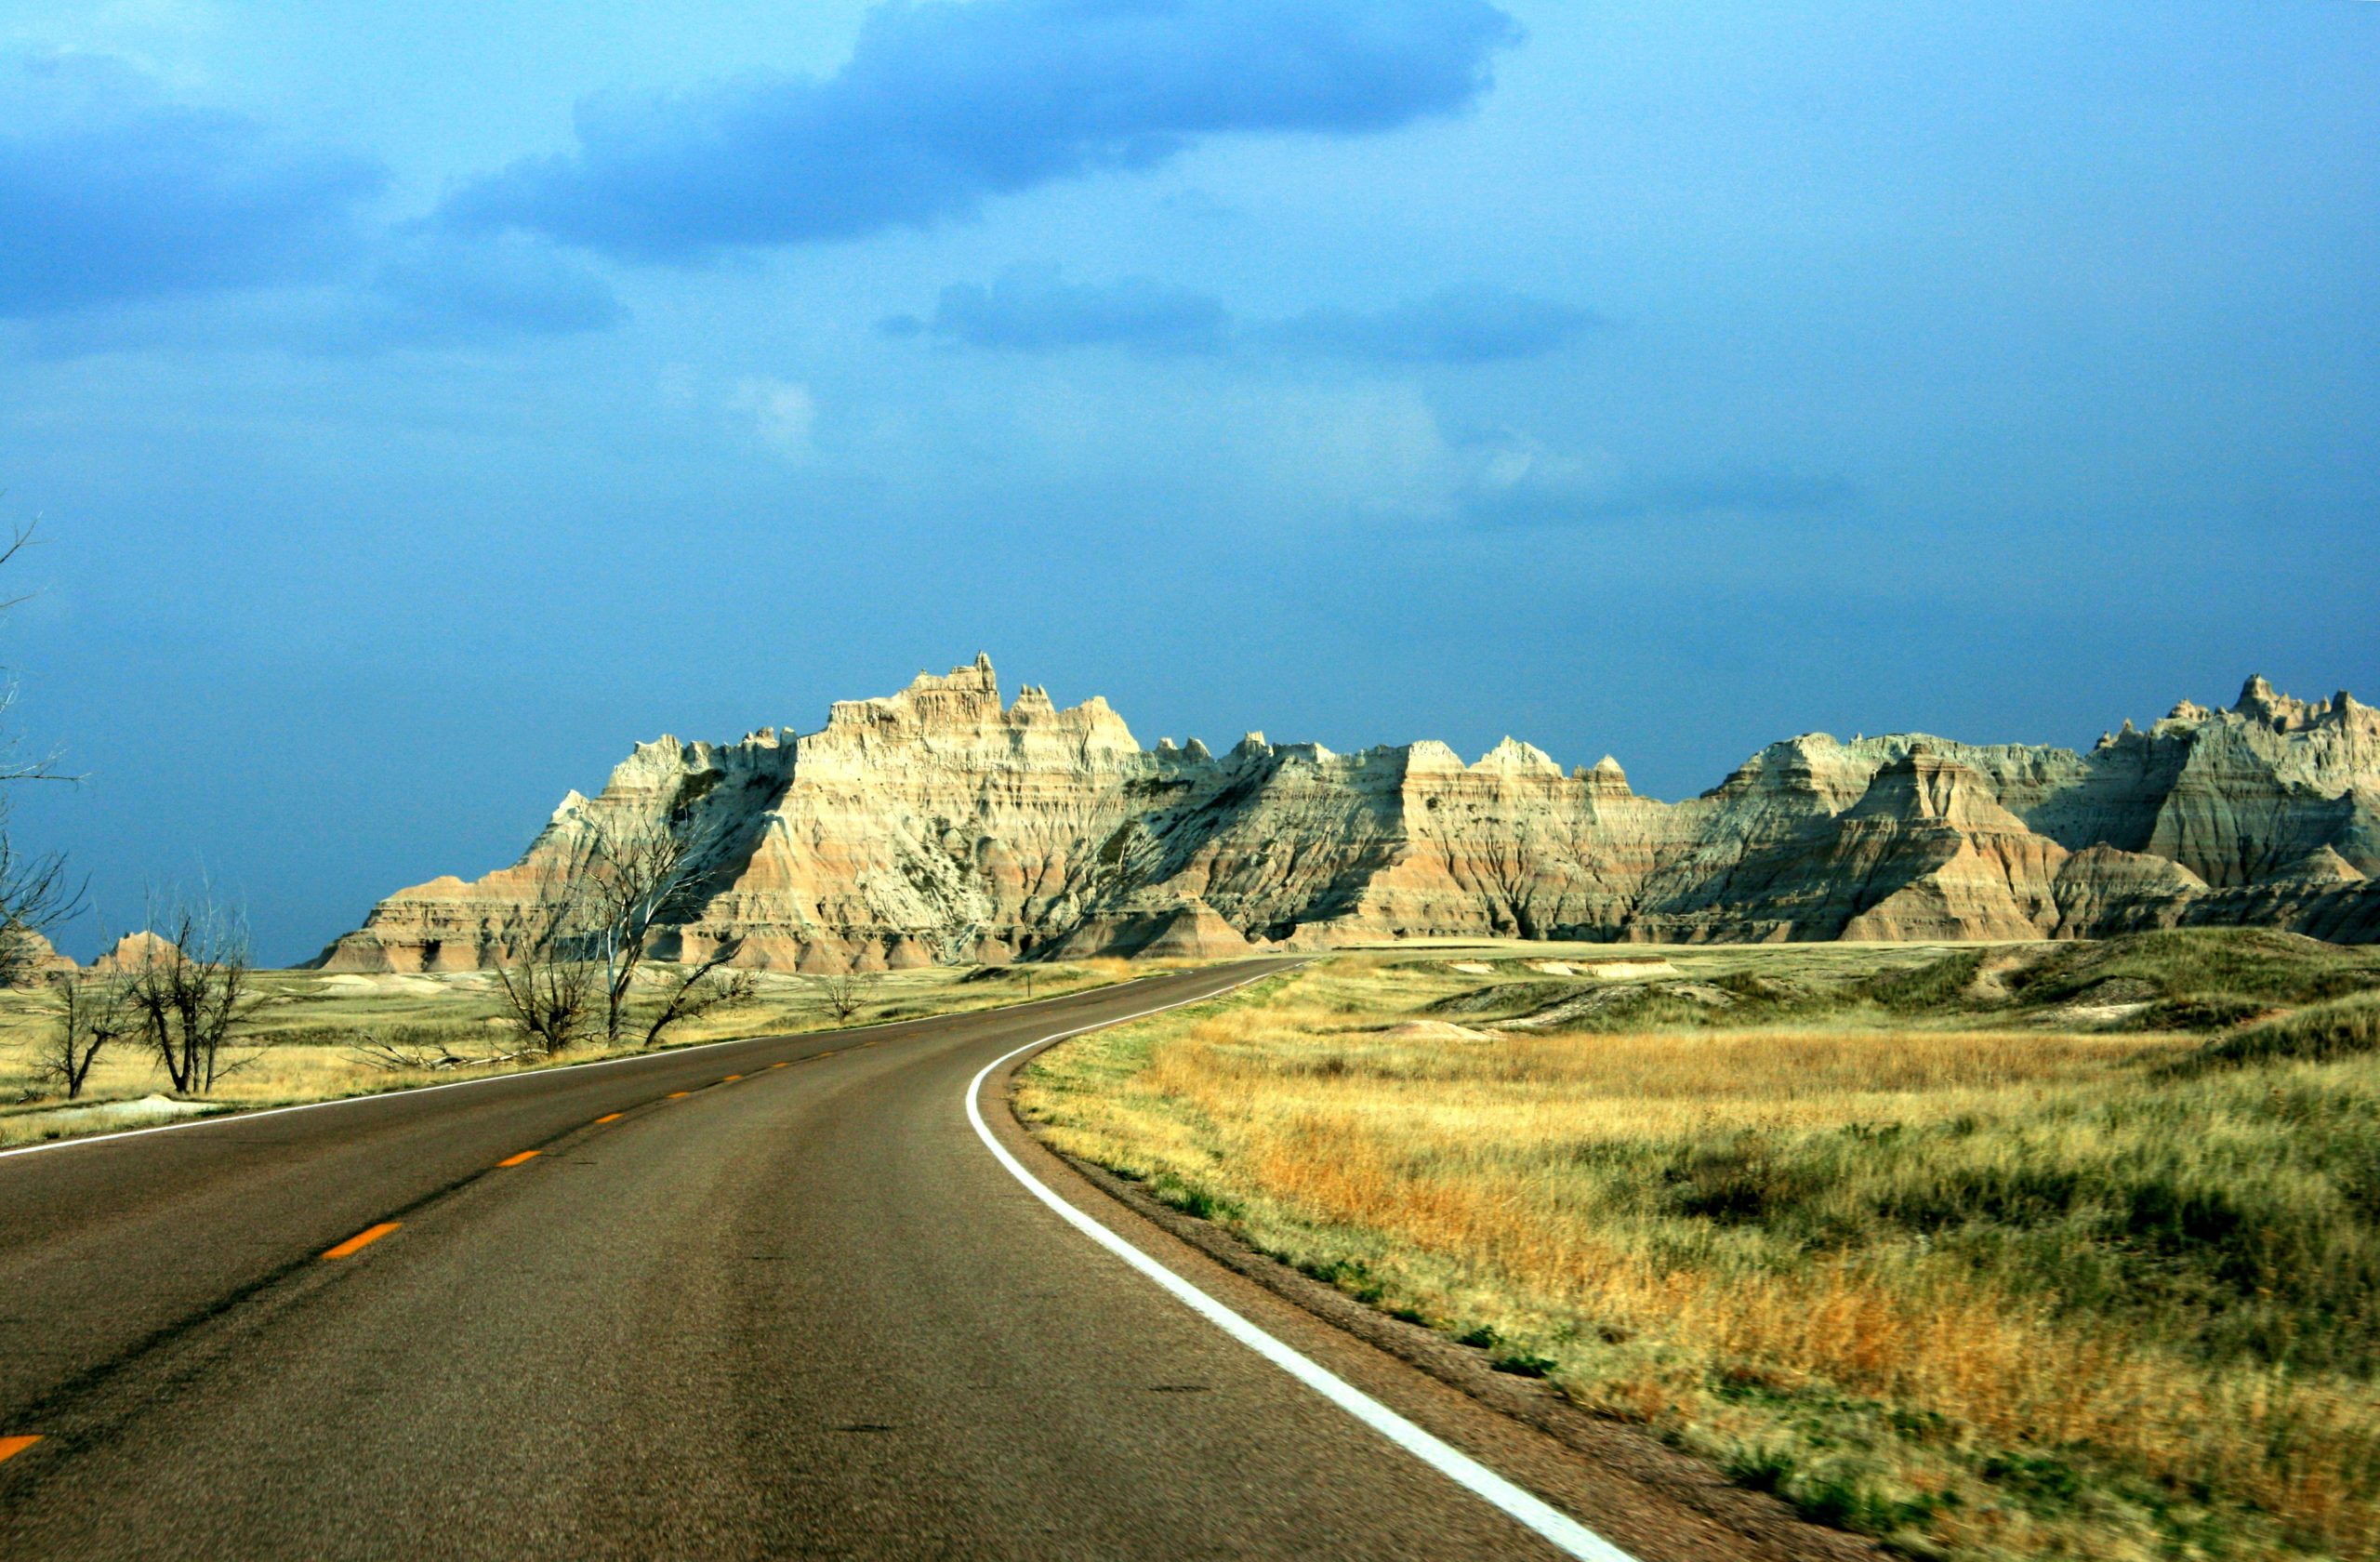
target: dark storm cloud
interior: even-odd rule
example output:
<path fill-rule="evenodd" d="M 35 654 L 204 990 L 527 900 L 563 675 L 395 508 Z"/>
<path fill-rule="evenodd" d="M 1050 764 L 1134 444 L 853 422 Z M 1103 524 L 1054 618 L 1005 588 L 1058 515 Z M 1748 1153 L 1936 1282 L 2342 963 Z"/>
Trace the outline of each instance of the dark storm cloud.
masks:
<path fill-rule="evenodd" d="M 848 64 L 830 78 L 749 77 L 669 97 L 610 96 L 581 103 L 575 152 L 524 161 L 459 190 L 444 211 L 458 227 L 517 227 L 619 255 L 685 261 L 728 247 L 850 238 L 972 215 L 985 199 L 1100 170 L 1160 165 L 1198 137 L 1235 132 L 1372 133 L 1469 107 L 1488 86 L 1490 55 L 1519 36 L 1511 18 L 1481 0 L 938 0 L 879 6 L 867 18 Z"/>

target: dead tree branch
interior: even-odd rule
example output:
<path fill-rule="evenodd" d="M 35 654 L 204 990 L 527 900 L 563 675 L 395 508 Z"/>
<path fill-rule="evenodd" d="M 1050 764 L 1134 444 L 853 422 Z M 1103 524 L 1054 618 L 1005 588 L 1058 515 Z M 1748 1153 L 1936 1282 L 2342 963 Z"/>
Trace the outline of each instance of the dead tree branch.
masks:
<path fill-rule="evenodd" d="M 706 960 L 672 973 L 661 1007 L 646 1028 L 641 1045 L 648 1048 L 657 1045 L 666 1030 L 673 1026 L 692 1021 L 717 1010 L 738 1007 L 750 1002 L 757 994 L 758 981 L 752 972 L 728 969 L 741 942 L 721 943 Z"/>

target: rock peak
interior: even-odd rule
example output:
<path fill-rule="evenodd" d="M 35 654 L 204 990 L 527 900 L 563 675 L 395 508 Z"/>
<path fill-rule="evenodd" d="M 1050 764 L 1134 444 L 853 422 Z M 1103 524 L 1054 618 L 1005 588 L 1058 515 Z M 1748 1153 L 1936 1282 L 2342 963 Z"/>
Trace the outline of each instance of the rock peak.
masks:
<path fill-rule="evenodd" d="M 2327 724 L 2366 725 L 2358 719 L 2371 716 L 2371 708 L 2356 702 L 2347 690 L 2340 690 L 2328 701 L 2305 701 L 2277 692 L 2267 678 L 2254 674 L 2247 680 L 2231 713 L 2261 723 L 2279 733 L 2291 734 Z"/>
<path fill-rule="evenodd" d="M 1548 755 L 1534 746 L 1507 735 L 1470 768 L 1476 771 L 1520 774 L 1539 774 L 1558 778 L 1563 774 L 1558 764 Z"/>
<path fill-rule="evenodd" d="M 1593 767 L 1580 767 L 1572 773 L 1572 778 L 1583 783 L 1589 796 L 1608 799 L 1628 798 L 1633 795 L 1623 769 L 1614 756 L 1606 753 Z"/>

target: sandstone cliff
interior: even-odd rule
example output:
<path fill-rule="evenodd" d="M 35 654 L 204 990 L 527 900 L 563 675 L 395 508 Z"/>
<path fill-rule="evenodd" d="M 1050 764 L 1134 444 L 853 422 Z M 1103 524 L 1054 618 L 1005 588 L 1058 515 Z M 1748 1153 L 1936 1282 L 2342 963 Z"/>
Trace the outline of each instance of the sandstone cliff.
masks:
<path fill-rule="evenodd" d="M 1811 734 L 1763 748 L 1711 793 L 1674 804 L 1637 796 L 1614 760 L 1571 771 L 1511 737 L 1472 764 L 1435 741 L 1343 754 L 1252 735 L 1219 757 L 1197 743 L 1144 749 L 1104 700 L 1062 709 L 1030 685 L 1005 703 L 988 657 L 885 698 L 835 703 L 823 731 L 761 730 L 731 746 L 664 740 L 638 747 L 594 800 L 570 793 L 519 863 L 472 882 L 447 877 L 391 895 L 324 956 L 337 970 L 463 969 L 499 957 L 509 919 L 566 871 L 575 842 L 606 815 L 668 815 L 702 843 L 699 890 L 664 954 L 696 955 L 733 943 L 739 962 L 815 971 L 1096 953 L 1221 955 L 1274 942 L 1439 934 L 1668 941 L 2070 937 L 2199 922 L 2256 923 L 2346 941 L 2380 940 L 2380 713 L 2350 698 L 2294 701 L 2254 678 L 2228 710 L 2183 704 L 2144 734 L 2127 723 L 2086 754 L 2030 745 L 1970 746 L 1914 734 L 1839 741 Z"/>

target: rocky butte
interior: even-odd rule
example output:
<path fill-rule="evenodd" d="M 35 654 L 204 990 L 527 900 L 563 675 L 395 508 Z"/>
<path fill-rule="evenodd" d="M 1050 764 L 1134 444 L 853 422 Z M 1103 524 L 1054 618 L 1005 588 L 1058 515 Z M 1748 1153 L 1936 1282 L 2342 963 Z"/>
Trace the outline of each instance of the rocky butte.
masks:
<path fill-rule="evenodd" d="M 2350 943 L 2380 936 L 2380 713 L 2346 695 L 2305 703 L 2253 679 L 2228 710 L 2183 703 L 2145 733 L 2128 723 L 2087 752 L 2021 745 L 1975 746 L 1913 734 L 1840 740 L 1810 734 L 1764 748 L 1710 793 L 1673 804 L 1636 795 L 1612 759 L 1567 773 L 1537 748 L 1509 738 L 1474 763 L 1434 741 L 1341 754 L 1251 734 L 1223 755 L 1166 740 L 1146 750 L 1101 698 L 1064 710 L 1031 685 L 1005 704 L 989 658 L 887 697 L 834 703 L 824 731 L 761 730 L 731 746 L 663 740 L 637 747 L 594 800 L 569 793 L 518 864 L 472 881 L 449 877 L 395 893 L 321 958 L 336 971 L 456 970 L 499 960 L 520 910 L 551 889 L 605 818 L 665 815 L 699 844 L 694 892 L 663 954 L 693 957 L 732 943 L 738 963 L 815 972 L 1108 954 L 1223 954 L 1258 946 L 1435 935 L 1661 942 L 2067 938 L 2186 924 L 2256 924 Z"/>

